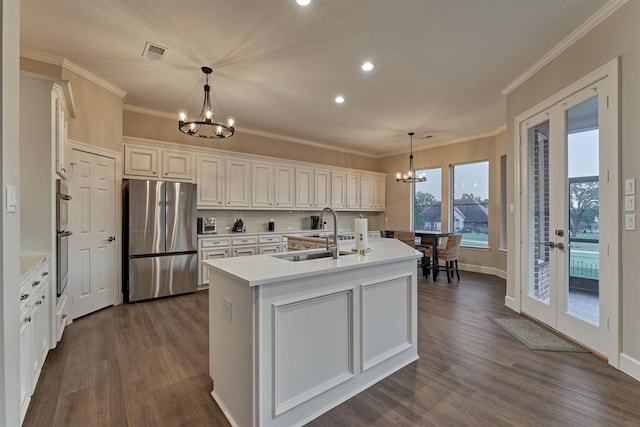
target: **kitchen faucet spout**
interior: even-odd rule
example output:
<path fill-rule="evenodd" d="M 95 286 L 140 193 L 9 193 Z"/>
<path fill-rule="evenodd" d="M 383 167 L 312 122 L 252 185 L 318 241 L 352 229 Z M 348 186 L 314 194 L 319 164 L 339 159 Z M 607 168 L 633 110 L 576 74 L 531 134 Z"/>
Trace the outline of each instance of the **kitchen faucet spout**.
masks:
<path fill-rule="evenodd" d="M 333 217 L 334 228 L 333 237 L 333 244 L 331 247 L 329 244 L 329 240 L 327 236 L 327 250 L 332 251 L 332 255 L 333 259 L 339 259 L 338 238 L 338 224 L 337 213 L 332 207 L 326 207 L 321 211 L 320 222 L 323 223 L 323 217 L 325 212 L 330 212 Z"/>

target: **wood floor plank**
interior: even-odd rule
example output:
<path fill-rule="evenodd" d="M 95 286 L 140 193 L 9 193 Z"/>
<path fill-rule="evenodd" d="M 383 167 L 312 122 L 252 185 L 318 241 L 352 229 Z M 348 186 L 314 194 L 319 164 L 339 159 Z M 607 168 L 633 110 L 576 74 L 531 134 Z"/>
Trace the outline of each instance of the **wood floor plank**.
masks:
<path fill-rule="evenodd" d="M 464 272 L 461 281 L 450 284 L 421 279 L 418 292 L 418 360 L 311 422 L 309 426 L 566 426 L 640 426 L 640 383 L 588 353 L 562 353 L 531 351 L 491 321 L 488 316 L 519 316 L 504 306 L 505 282 L 496 277 Z M 48 356 L 24 423 L 25 427 L 38 426 L 229 426 L 228 422 L 211 397 L 212 381 L 208 374 L 208 292 L 202 291 L 193 294 L 108 308 L 79 319 L 67 327 L 64 338 Z"/>

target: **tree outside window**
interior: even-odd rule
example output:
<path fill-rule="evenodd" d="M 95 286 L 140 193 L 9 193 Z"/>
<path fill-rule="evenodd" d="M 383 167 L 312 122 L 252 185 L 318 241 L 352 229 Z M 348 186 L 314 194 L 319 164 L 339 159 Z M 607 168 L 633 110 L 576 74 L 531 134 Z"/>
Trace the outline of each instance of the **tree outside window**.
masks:
<path fill-rule="evenodd" d="M 414 214 L 414 229 L 418 230 L 441 231 L 441 200 L 442 178 L 442 170 L 439 166 L 438 168 L 424 169 L 415 172 L 419 175 L 424 174 L 427 178 L 426 182 L 415 183 Z"/>

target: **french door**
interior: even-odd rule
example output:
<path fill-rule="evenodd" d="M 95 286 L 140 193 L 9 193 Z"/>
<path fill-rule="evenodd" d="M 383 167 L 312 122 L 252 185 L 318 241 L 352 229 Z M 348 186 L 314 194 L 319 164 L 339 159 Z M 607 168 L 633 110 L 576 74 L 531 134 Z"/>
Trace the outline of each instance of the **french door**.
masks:
<path fill-rule="evenodd" d="M 520 122 L 521 218 L 522 237 L 520 266 L 521 310 L 525 313 L 605 356 L 617 357 L 616 338 L 618 310 L 618 266 L 617 262 L 618 184 L 617 172 L 618 152 L 617 129 L 616 84 L 607 75 L 570 93 L 541 112 Z"/>

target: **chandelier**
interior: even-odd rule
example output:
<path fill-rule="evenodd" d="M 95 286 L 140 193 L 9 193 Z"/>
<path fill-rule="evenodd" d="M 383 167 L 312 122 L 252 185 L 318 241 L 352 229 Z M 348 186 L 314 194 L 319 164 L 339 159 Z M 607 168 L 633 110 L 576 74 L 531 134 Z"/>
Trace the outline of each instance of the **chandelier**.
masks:
<path fill-rule="evenodd" d="M 187 121 L 187 114 L 185 110 L 179 111 L 179 123 L 178 127 L 181 132 L 191 136 L 210 139 L 217 138 L 227 138 L 233 136 L 235 130 L 234 127 L 235 121 L 233 116 L 227 116 L 227 124 L 218 123 L 212 111 L 211 102 L 210 87 L 208 83 L 208 78 L 213 70 L 207 66 L 200 68 L 205 75 L 204 98 L 202 109 L 197 120 Z"/>
<path fill-rule="evenodd" d="M 410 137 L 410 147 L 409 168 L 408 172 L 403 175 L 399 172 L 396 175 L 396 181 L 399 182 L 409 183 L 422 182 L 426 182 L 426 177 L 423 172 L 421 175 L 417 176 L 413 165 L 412 139 L 415 132 L 409 132 L 408 134 Z"/>

